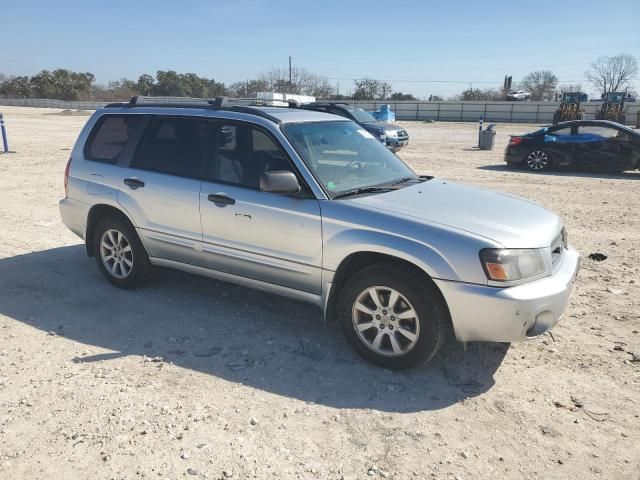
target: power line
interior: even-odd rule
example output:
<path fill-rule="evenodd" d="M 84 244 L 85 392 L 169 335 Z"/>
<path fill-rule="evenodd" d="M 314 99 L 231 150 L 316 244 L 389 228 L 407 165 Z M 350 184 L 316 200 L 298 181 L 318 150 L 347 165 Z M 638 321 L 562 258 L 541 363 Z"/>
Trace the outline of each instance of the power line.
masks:
<path fill-rule="evenodd" d="M 473 55 L 473 59 L 477 59 L 512 57 L 516 56 L 519 58 L 553 54 L 560 54 L 587 51 L 591 51 L 640 46 L 639 42 L 617 45 L 568 49 L 557 49 L 545 51 L 536 51 L 526 52 L 508 53 L 489 55 Z M 356 61 L 380 61 L 380 56 L 376 57 L 353 57 L 342 59 L 349 62 Z M 450 56 L 430 56 L 425 58 L 430 60 L 440 58 L 449 60 Z M 335 63 L 335 58 L 333 59 L 327 59 L 326 62 Z M 414 57 L 412 57 L 413 62 L 419 61 L 421 60 Z M 308 59 L 316 62 L 319 60 L 313 59 Z M 463 59 L 460 63 L 465 63 Z"/>

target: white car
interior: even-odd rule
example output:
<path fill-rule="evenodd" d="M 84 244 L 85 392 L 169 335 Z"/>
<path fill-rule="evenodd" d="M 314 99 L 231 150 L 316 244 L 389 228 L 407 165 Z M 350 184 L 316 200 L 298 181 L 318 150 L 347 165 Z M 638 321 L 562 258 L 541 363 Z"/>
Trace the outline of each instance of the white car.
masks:
<path fill-rule="evenodd" d="M 506 99 L 509 101 L 522 101 L 529 100 L 531 94 L 530 93 L 523 90 L 519 90 L 515 91 L 511 91 L 507 94 Z"/>

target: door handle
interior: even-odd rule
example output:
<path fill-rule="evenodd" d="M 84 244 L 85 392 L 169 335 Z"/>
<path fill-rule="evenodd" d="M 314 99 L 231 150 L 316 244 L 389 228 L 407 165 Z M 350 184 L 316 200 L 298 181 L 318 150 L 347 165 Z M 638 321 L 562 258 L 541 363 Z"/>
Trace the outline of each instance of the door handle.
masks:
<path fill-rule="evenodd" d="M 140 188 L 145 186 L 144 182 L 136 178 L 126 178 L 125 180 L 124 178 L 124 183 L 130 187 L 130 188 L 135 189 Z"/>
<path fill-rule="evenodd" d="M 235 203 L 235 199 L 231 198 L 224 194 L 209 194 L 208 196 L 208 200 L 212 202 L 217 204 L 228 205 L 234 205 Z"/>

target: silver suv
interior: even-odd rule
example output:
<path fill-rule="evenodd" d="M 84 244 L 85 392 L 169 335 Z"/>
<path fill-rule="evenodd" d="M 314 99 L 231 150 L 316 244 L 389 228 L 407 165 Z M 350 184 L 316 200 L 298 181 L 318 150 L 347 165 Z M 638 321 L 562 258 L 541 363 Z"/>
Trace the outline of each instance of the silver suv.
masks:
<path fill-rule="evenodd" d="M 338 321 L 352 347 L 364 358 L 387 368 L 408 368 L 432 359 L 450 330 L 459 341 L 519 341 L 545 333 L 557 323 L 565 308 L 579 265 L 579 254 L 569 247 L 560 217 L 530 201 L 416 174 L 360 125 L 339 116 L 294 108 L 225 106 L 221 104 L 159 105 L 134 101 L 98 109 L 83 128 L 65 171 L 65 197 L 59 204 L 64 223 L 83 240 L 104 276 L 118 288 L 138 287 L 152 265 L 171 267 L 310 302 L 320 307 L 327 319 Z"/>

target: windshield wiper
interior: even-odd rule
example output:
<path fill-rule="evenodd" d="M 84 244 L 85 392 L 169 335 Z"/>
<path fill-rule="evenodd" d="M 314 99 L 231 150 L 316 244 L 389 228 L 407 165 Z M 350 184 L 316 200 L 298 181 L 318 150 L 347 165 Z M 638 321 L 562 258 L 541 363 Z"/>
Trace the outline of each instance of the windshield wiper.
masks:
<path fill-rule="evenodd" d="M 409 177 L 405 177 L 391 184 L 393 186 L 394 186 L 413 181 L 421 183 L 425 181 L 425 179 L 415 176 L 411 176 Z"/>
<path fill-rule="evenodd" d="M 386 186 L 388 187 L 365 187 L 352 190 L 341 193 L 332 198 L 335 199 L 347 197 L 361 194 L 370 193 L 380 193 L 395 190 L 397 189 Z"/>

